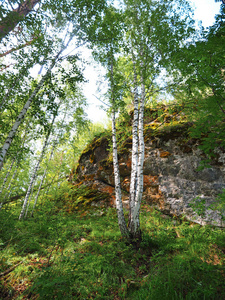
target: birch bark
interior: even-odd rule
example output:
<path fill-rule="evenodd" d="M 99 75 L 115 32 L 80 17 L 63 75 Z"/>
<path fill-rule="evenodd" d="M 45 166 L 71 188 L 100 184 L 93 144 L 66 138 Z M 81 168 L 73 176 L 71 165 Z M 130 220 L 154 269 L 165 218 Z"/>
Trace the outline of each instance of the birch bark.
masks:
<path fill-rule="evenodd" d="M 117 214 L 118 218 L 118 222 L 121 233 L 123 237 L 127 238 L 129 237 L 129 233 L 127 227 L 124 215 L 123 208 L 121 190 L 120 176 L 118 159 L 117 148 L 116 134 L 115 117 L 115 112 L 113 108 L 112 117 L 112 131 L 113 151 L 113 162 L 114 172 L 115 184 L 116 204 Z"/>
<path fill-rule="evenodd" d="M 18 164 L 14 172 L 7 188 L 7 191 L 5 195 L 4 194 L 4 198 L 2 202 L 1 204 L 0 202 L 0 211 L 1 209 L 6 202 L 7 198 L 9 199 L 11 195 L 12 191 L 11 186 L 16 175 L 18 170 Z"/>
<path fill-rule="evenodd" d="M 138 130 L 139 148 L 138 159 L 137 180 L 137 186 L 136 195 L 134 203 L 134 208 L 132 212 L 132 221 L 130 224 L 129 230 L 130 230 L 133 237 L 139 239 L 141 238 L 140 221 L 139 215 L 143 192 L 143 168 L 145 152 L 144 137 L 143 129 L 144 129 L 144 116 L 145 94 L 145 87 L 143 79 L 143 77 L 141 77 L 142 85 L 141 83 L 141 88 L 142 92 L 141 95 L 141 99 L 139 111 L 139 121 Z"/>
<path fill-rule="evenodd" d="M 20 149 L 17 153 L 16 158 L 15 156 L 12 162 L 9 170 L 4 180 L 4 182 L 1 189 L 0 194 L 0 196 L 5 186 L 5 184 L 12 168 L 17 158 L 21 152 L 25 142 L 28 129 L 28 125 L 27 123 L 24 134 L 22 141 L 22 144 Z M 8 188 L 8 192 L 10 190 L 11 186 L 11 184 L 13 180 L 14 179 L 17 172 L 18 166 L 19 165 L 17 165 L 9 184 L 7 190 Z M 1 209 L 5 202 L 6 197 L 12 193 L 10 192 L 9 194 L 9 192 L 5 194 L 3 201 L 0 205 L 0 209 Z"/>
<path fill-rule="evenodd" d="M 47 172 L 48 166 L 47 166 L 42 177 L 37 193 L 35 199 L 33 207 L 31 214 L 31 218 L 33 216 L 34 210 L 36 206 L 41 189 Z M 48 164 L 51 160 L 55 149 L 57 145 L 57 139 L 59 138 L 60 134 L 60 132 L 55 138 L 50 155 L 48 162 Z M 66 112 L 64 115 L 63 119 L 61 123 L 61 128 L 63 128 L 63 125 L 65 121 L 66 117 L 67 111 Z M 62 165 L 62 160 L 61 163 Z"/>
<path fill-rule="evenodd" d="M 0 191 L 0 195 L 1 195 L 6 183 L 9 176 L 12 168 L 14 164 L 15 160 L 15 158 L 14 158 L 11 164 L 5 177 Z"/>
<path fill-rule="evenodd" d="M 1 171 L 5 157 L 10 146 L 15 136 L 17 131 L 27 112 L 32 102 L 47 78 L 55 65 L 57 60 L 61 53 L 65 50 L 72 38 L 70 38 L 66 46 L 61 47 L 61 49 L 55 57 L 46 73 L 42 78 L 35 89 L 34 90 L 22 109 L 17 118 L 2 148 L 0 154 L 0 171 Z"/>
<path fill-rule="evenodd" d="M 33 175 L 32 175 L 30 183 L 25 197 L 22 209 L 20 214 L 19 219 L 20 221 L 24 216 L 25 212 L 29 199 L 32 189 L 34 181 L 35 181 L 37 173 L 38 170 L 44 154 L 47 146 L 48 144 L 49 137 L 51 133 L 52 128 L 56 117 L 56 115 L 54 115 L 51 125 L 51 126 L 46 137 L 45 142 L 43 146 L 42 151 L 39 158 L 37 163 L 34 169 Z"/>
<path fill-rule="evenodd" d="M 132 133 L 132 156 L 131 160 L 132 160 L 131 165 L 131 169 L 130 190 L 130 197 L 129 201 L 130 209 L 129 224 L 131 220 L 135 203 L 134 203 L 136 195 L 137 175 L 138 155 L 138 118 L 139 120 L 138 111 L 138 88 L 137 79 L 136 66 L 134 54 L 132 49 L 132 58 L 134 77 L 133 81 L 134 89 L 133 93 L 134 101 L 133 100 L 134 108 L 133 116 Z"/>
<path fill-rule="evenodd" d="M 45 170 L 39 186 L 38 191 L 36 195 L 34 203 L 31 214 L 31 218 L 33 215 L 33 213 L 36 206 L 40 191 L 41 191 L 41 188 L 43 184 L 47 171 L 47 167 Z"/>
<path fill-rule="evenodd" d="M 47 172 L 48 166 L 47 166 L 42 177 L 39 187 L 38 191 L 36 195 L 32 211 L 31 214 L 31 218 L 33 215 L 33 213 L 36 206 L 39 195 L 40 192 Z M 51 152 L 48 162 L 49 163 L 51 161 L 55 148 L 57 144 L 56 141 L 55 141 L 53 146 Z"/>
<path fill-rule="evenodd" d="M 33 195 L 33 191 L 34 185 L 33 183 L 32 187 L 28 202 L 27 207 L 26 205 L 25 219 L 27 216 L 28 212 L 31 201 Z M 36 177 L 35 178 L 36 180 Z"/>
<path fill-rule="evenodd" d="M 112 112 L 111 116 L 112 120 L 112 132 L 113 154 L 113 160 L 114 174 L 115 186 L 116 206 L 118 219 L 118 223 L 122 236 L 128 239 L 129 235 L 128 229 L 126 223 L 124 215 L 122 200 L 121 188 L 120 175 L 118 157 L 117 147 L 116 130 L 115 112 L 115 108 L 114 81 L 113 57 L 113 56 L 112 52 L 111 54 L 110 79 L 111 88 L 111 92 Z"/>
<path fill-rule="evenodd" d="M 136 66 L 136 62 L 133 50 L 132 48 L 132 58 L 134 78 L 133 80 L 134 92 L 133 90 L 134 100 L 134 113 L 133 120 L 132 135 L 133 133 L 132 140 L 132 160 L 131 169 L 130 192 L 130 199 L 129 203 L 130 207 L 129 217 L 129 221 L 128 228 L 129 226 L 129 231 L 133 239 L 140 239 L 141 237 L 140 225 L 139 216 L 139 211 L 137 203 L 137 199 L 139 199 L 140 192 L 139 185 L 141 181 L 139 177 L 141 169 L 139 163 L 139 154 L 140 132 L 140 128 L 141 121 L 139 113 L 138 85 L 137 78 Z"/>

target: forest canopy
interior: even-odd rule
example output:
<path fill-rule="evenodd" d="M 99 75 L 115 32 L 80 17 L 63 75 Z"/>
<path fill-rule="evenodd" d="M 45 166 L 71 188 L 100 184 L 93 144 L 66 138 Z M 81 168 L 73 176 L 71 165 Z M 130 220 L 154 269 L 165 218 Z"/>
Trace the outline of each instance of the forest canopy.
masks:
<path fill-rule="evenodd" d="M 84 45 L 91 50 L 95 60 L 105 68 L 106 72 L 104 79 L 108 90 L 101 100 L 109 107 L 108 113 L 112 118 L 112 128 L 115 182 L 117 187 L 118 209 L 121 204 L 119 174 L 117 170 L 116 135 L 116 115 L 133 109 L 133 148 L 130 203 L 134 210 L 129 219 L 130 229 L 123 231 L 125 226 L 124 220 L 120 223 L 122 235 L 139 235 L 133 222 L 138 217 L 142 195 L 142 175 L 144 151 L 143 124 L 144 109 L 145 105 L 151 106 L 162 100 L 171 105 L 179 105 L 188 118 L 195 124 L 190 134 L 196 138 L 204 137 L 201 148 L 206 154 L 209 161 L 215 154 L 213 150 L 220 151 L 224 148 L 225 111 L 224 102 L 224 43 L 224 24 L 225 8 L 223 3 L 213 25 L 208 28 L 198 27 L 193 18 L 193 13 L 189 1 L 164 1 L 130 0 L 113 2 L 105 1 L 79 1 L 61 0 L 57 1 L 17 0 L 3 2 L 0 11 L 0 105 L 1 109 L 0 130 L 1 207 L 24 196 L 20 219 L 27 215 L 30 202 L 35 207 L 40 193 L 46 193 L 59 187 L 75 165 L 84 146 L 102 127 L 90 123 L 85 112 L 87 102 L 82 91 L 82 84 L 85 80 L 83 73 L 84 61 L 78 50 Z"/>

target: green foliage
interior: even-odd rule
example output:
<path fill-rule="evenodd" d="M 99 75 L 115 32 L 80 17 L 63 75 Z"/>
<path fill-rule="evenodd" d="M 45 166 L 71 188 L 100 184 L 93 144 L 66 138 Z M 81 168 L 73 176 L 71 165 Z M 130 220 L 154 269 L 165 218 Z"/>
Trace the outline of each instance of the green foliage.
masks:
<path fill-rule="evenodd" d="M 183 104 L 185 113 L 195 122 L 195 126 L 191 130 L 192 137 L 197 138 L 201 138 L 202 143 L 200 147 L 204 152 L 209 160 L 215 156 L 214 149 L 219 148 L 224 149 L 225 145 L 224 132 L 225 127 L 224 118 L 225 114 L 224 103 L 225 96 L 224 91 L 224 63 L 225 59 L 224 55 L 225 39 L 224 40 L 225 25 L 224 21 L 225 17 L 225 8 L 222 4 L 220 14 L 216 18 L 216 23 L 206 31 L 201 32 L 201 39 L 194 44 L 185 47 L 175 55 L 176 61 L 182 74 L 185 85 L 181 85 L 181 90 L 177 89 L 175 93 L 177 100 L 180 96 L 180 100 Z"/>
<path fill-rule="evenodd" d="M 28 112 L 26 121 L 30 130 L 25 144 L 21 146 L 27 125 L 22 125 L 13 142 L 6 165 L 7 168 L 15 156 L 19 163 L 18 174 L 12 183 L 14 196 L 25 190 L 29 181 L 30 167 L 34 164 L 32 154 L 32 143 L 48 131 L 52 115 L 56 115 L 59 100 L 63 102 L 63 107 L 53 132 L 57 137 L 58 148 L 49 164 L 49 153 L 43 161 L 37 179 L 39 185 L 44 169 L 48 168 L 46 179 L 49 189 L 43 193 L 33 218 L 21 222 L 17 220 L 21 207 L 20 203 L 9 204 L 0 211 L 0 264 L 2 281 L 0 288 L 2 299 L 103 299 L 224 299 L 224 248 L 225 238 L 223 230 L 191 224 L 181 220 L 173 220 L 146 206 L 142 210 L 141 220 L 143 239 L 138 251 L 120 239 L 115 209 L 90 206 L 106 200 L 106 196 L 89 187 L 75 186 L 65 181 L 59 187 L 58 182 L 69 173 L 71 161 L 76 163 L 85 146 L 95 137 L 94 142 L 83 151 L 88 151 L 103 139 L 105 128 L 101 125 L 91 125 L 87 128 L 83 115 L 84 101 L 77 84 L 84 79 L 77 65 L 78 55 L 68 55 L 68 68 L 63 66 L 61 58 L 57 67 L 48 77 Z M 187 1 L 126 1 L 122 11 L 102 1 L 82 1 L 52 1 L 42 1 L 38 10 L 22 20 L 17 33 L 11 32 L 1 43 L 1 51 L 13 50 L 7 60 L 0 60 L 0 103 L 3 107 L 0 120 L 0 142 L 3 143 L 13 123 L 38 82 L 30 74 L 33 67 L 38 64 L 46 70 L 62 43 L 65 29 L 70 21 L 69 35 L 77 37 L 74 43 L 88 41 L 96 58 L 108 69 L 107 78 L 112 81 L 107 97 L 115 103 L 114 108 L 120 112 L 121 119 L 118 125 L 119 148 L 127 150 L 131 133 L 129 123 L 132 112 L 133 73 L 131 54 L 131 47 L 135 54 L 138 84 L 143 76 L 146 87 L 146 98 L 152 107 L 162 89 L 173 93 L 186 113 L 188 119 L 195 122 L 191 136 L 202 140 L 200 147 L 207 155 L 207 160 L 216 155 L 213 150 L 224 151 L 224 67 L 224 5 L 214 25 L 206 32 L 202 32 L 201 40 L 192 44 L 190 38 L 196 37 Z M 168 137 L 174 133 L 172 129 L 177 118 L 169 118 L 166 111 L 156 109 L 147 118 L 156 122 L 145 129 L 153 131 L 165 122 L 167 129 L 161 133 Z M 5 2 L 0 10 L 0 19 L 10 16 L 12 7 Z M 224 192 L 210 208 L 224 210 Z M 70 107 L 67 124 L 62 125 L 61 118 Z M 197 200 L 197 212 L 204 214 L 204 204 Z M 31 45 L 12 50 L 32 39 Z M 7 172 L 5 168 L 1 174 L 1 185 Z M 126 103 L 130 114 L 123 110 Z M 161 76 L 167 70 L 169 77 Z M 11 5 L 17 5 L 17 1 L 10 1 Z M 4 190 L 1 200 L 8 194 Z M 13 64 L 13 70 L 8 65 L 8 61 Z M 113 79 L 110 68 L 113 64 Z M 8 187 L 12 173 L 7 182 Z M 76 132 L 71 134 L 74 127 Z M 17 168 L 13 166 L 12 172 Z"/>

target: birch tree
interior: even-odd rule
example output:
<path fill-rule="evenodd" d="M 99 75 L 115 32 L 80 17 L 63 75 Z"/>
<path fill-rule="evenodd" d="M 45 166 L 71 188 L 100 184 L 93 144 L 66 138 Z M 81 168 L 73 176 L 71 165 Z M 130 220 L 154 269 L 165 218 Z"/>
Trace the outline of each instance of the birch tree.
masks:
<path fill-rule="evenodd" d="M 19 218 L 20 221 L 24 216 L 27 206 L 30 196 L 33 186 L 35 180 L 37 175 L 37 172 L 39 168 L 41 162 L 43 158 L 45 152 L 48 145 L 50 135 L 52 131 L 52 129 L 57 115 L 56 113 L 53 117 L 51 125 L 46 136 L 42 150 L 38 160 L 35 166 L 33 173 L 31 177 L 30 183 L 26 194 L 21 212 Z"/>
<path fill-rule="evenodd" d="M 46 176 L 48 168 L 48 166 L 53 156 L 53 154 L 56 148 L 63 130 L 63 126 L 65 121 L 65 119 L 67 115 L 67 110 L 64 114 L 63 120 L 60 123 L 61 130 L 60 131 L 54 139 L 51 151 L 46 168 L 45 169 L 39 185 L 39 187 L 36 195 L 35 198 L 31 214 L 31 216 L 33 216 L 34 210 L 36 206 L 40 192 Z M 68 105 L 67 108 L 68 110 Z M 28 212 L 28 209 L 27 210 Z"/>
<path fill-rule="evenodd" d="M 110 96 L 110 101 L 112 106 L 111 111 L 112 129 L 112 133 L 113 155 L 113 160 L 114 174 L 115 186 L 116 206 L 119 226 L 122 236 L 129 240 L 129 233 L 124 215 L 122 199 L 121 187 L 120 176 L 117 147 L 116 126 L 116 120 L 115 116 L 116 108 L 116 98 L 115 100 L 116 95 L 115 91 L 116 87 L 114 80 L 115 77 L 114 72 L 114 64 L 115 66 L 114 59 L 113 51 L 111 48 L 109 53 L 110 71 L 110 76 L 109 74 L 110 82 L 110 87 L 111 91 Z"/>
<path fill-rule="evenodd" d="M 137 1 L 129 0 L 125 2 L 126 6 L 126 10 L 128 34 L 128 46 L 130 49 L 130 54 L 133 67 L 133 86 L 132 90 L 134 106 L 133 130 L 132 145 L 132 158 L 130 188 L 130 207 L 129 222 L 128 226 L 132 239 L 140 240 L 141 238 L 139 215 L 143 191 L 143 176 L 144 152 L 144 139 L 143 130 L 144 108 L 146 100 L 146 91 L 153 88 L 156 84 L 155 80 L 159 77 L 162 68 L 167 68 L 168 63 L 168 59 L 175 50 L 178 43 L 187 38 L 192 31 L 189 31 L 192 23 L 186 10 L 187 14 L 183 20 L 179 16 L 179 12 L 175 10 L 176 1 L 171 1 L 170 5 L 162 0 L 159 4 L 153 1 Z M 164 45 L 170 44 L 174 40 L 174 46 L 170 48 Z M 167 32 L 166 37 L 162 36 L 162 32 Z M 188 8 L 187 3 L 183 3 L 184 7 Z M 163 89 L 167 89 L 166 84 Z"/>
<path fill-rule="evenodd" d="M 22 128 L 23 119 L 28 116 L 27 111 L 37 115 L 32 109 L 38 97 L 45 81 L 52 72 L 54 67 L 50 62 L 56 62 L 58 67 L 62 61 L 62 55 L 58 57 L 56 53 L 66 28 L 68 25 L 71 36 L 76 36 L 72 43 L 73 49 L 84 43 L 85 37 L 80 28 L 83 26 L 96 26 L 97 18 L 106 2 L 96 0 L 92 1 L 64 0 L 57 1 L 51 0 L 46 0 L 40 1 L 36 0 L 28 1 L 24 0 L 19 2 L 6 0 L 0 9 L 0 29 L 2 41 L 0 47 L 0 57 L 7 55 L 7 60 L 0 60 L 0 101 L 1 111 L 0 126 L 1 134 L 0 169 L 8 156 L 19 147 L 20 141 L 19 127 Z M 39 82 L 39 84 L 30 88 L 34 81 L 30 73 L 31 69 L 37 64 L 41 65 L 43 69 L 46 73 Z M 72 55 L 65 55 L 67 59 L 71 58 L 70 64 L 76 63 Z M 68 74 L 72 83 L 74 77 L 79 76 L 79 74 L 72 75 Z M 13 128 L 9 133 L 8 128 Z M 14 122 L 14 126 L 12 127 L 12 122 Z M 80 41 L 83 36 L 84 40 Z M 50 106 L 46 103 L 46 107 Z"/>
<path fill-rule="evenodd" d="M 171 1 L 170 5 L 167 1 L 161 1 L 129 0 L 124 2 L 123 12 L 110 8 L 106 11 L 95 37 L 100 43 L 94 42 L 92 43 L 100 49 L 95 57 L 108 68 L 109 90 L 109 97 L 112 108 L 113 163 L 114 167 L 116 202 L 118 221 L 122 236 L 134 243 L 139 244 L 141 240 L 141 233 L 139 216 L 143 190 L 144 137 L 143 134 L 143 127 L 144 109 L 147 91 L 154 89 L 161 72 L 162 68 L 166 69 L 169 64 L 173 51 L 192 33 L 191 27 L 192 23 L 188 11 L 187 3 L 183 1 L 183 6 L 178 8 L 179 1 Z M 132 156 L 130 187 L 129 208 L 130 206 L 128 225 L 125 221 L 121 196 L 120 179 L 116 141 L 115 112 L 118 107 L 118 103 L 122 103 L 121 98 L 121 94 L 117 93 L 121 82 L 117 81 L 119 57 L 123 48 L 133 68 L 132 74 L 129 74 L 130 82 L 129 88 L 133 101 L 134 112 L 133 113 L 132 136 Z M 185 6 L 187 14 L 179 17 L 179 9 L 184 9 Z M 118 28 L 124 28 L 122 36 Z"/>
<path fill-rule="evenodd" d="M 41 79 L 25 104 L 23 108 L 19 114 L 10 132 L 9 133 L 7 138 L 1 150 L 0 155 L 0 170 L 2 169 L 4 160 L 8 150 L 13 140 L 22 121 L 23 121 L 26 114 L 31 104 L 34 100 L 39 91 L 50 74 L 55 65 L 59 59 L 62 52 L 66 49 L 70 42 L 72 38 L 70 38 L 66 44 L 67 45 L 62 45 L 61 49 L 59 51 L 52 61 L 45 75 L 43 75 Z"/>

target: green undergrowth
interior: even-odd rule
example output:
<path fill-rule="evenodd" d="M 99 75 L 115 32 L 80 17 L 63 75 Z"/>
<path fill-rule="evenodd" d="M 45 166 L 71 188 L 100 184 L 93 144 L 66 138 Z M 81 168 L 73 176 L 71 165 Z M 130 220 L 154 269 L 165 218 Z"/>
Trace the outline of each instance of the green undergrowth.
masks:
<path fill-rule="evenodd" d="M 127 245 L 121 238 L 117 223 L 116 210 L 112 208 L 91 207 L 87 214 L 77 211 L 70 213 L 56 201 L 46 201 L 38 206 L 33 218 L 29 218 L 23 221 L 18 221 L 20 205 L 5 209 L 0 211 L 0 273 L 1 278 L 0 291 L 0 299 L 133 299 L 200 299 L 225 299 L 225 291 L 224 287 L 225 277 L 224 263 L 225 259 L 225 232 L 221 229 L 201 226 L 166 216 L 146 205 L 142 206 L 141 217 L 143 240 L 139 250 L 134 249 L 131 245 Z"/>
<path fill-rule="evenodd" d="M 100 191 L 92 186 L 87 186 L 83 184 L 72 184 L 66 181 L 61 184 L 61 185 L 56 198 L 55 198 L 58 208 L 63 209 L 67 212 L 71 213 L 76 211 L 80 211 L 84 214 L 88 213 L 90 206 L 99 206 L 99 203 L 103 203 L 108 206 L 109 200 L 109 194 Z M 50 201 L 53 201 L 52 195 L 49 198 Z M 93 180 L 92 176 L 89 180 Z"/>

